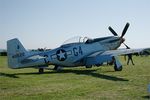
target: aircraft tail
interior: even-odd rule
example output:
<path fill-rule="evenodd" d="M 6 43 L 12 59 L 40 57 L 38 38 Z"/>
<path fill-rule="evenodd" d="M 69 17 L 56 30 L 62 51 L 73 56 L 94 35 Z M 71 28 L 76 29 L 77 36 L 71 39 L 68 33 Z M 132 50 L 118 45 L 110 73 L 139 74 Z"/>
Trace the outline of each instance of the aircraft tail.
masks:
<path fill-rule="evenodd" d="M 15 39 L 8 40 L 7 43 L 7 51 L 8 63 L 8 67 L 13 68 L 21 68 L 22 66 L 22 64 L 20 63 L 23 58 L 25 58 L 25 56 L 26 56 L 28 52 L 26 50 L 17 38 L 13 38 Z"/>

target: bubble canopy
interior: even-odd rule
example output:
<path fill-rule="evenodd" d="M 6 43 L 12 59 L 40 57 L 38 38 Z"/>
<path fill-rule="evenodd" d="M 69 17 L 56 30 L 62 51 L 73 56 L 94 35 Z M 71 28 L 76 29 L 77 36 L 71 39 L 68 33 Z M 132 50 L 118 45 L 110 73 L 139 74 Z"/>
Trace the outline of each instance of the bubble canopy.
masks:
<path fill-rule="evenodd" d="M 77 36 L 73 37 L 68 39 L 69 40 L 64 41 L 63 45 L 67 44 L 76 43 L 84 43 L 90 38 L 86 37 Z"/>

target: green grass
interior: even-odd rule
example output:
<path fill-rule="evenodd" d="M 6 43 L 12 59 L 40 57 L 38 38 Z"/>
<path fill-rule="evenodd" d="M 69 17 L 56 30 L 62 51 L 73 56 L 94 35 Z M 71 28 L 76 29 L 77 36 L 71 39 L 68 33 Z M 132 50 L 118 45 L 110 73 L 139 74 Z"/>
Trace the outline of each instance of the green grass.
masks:
<path fill-rule="evenodd" d="M 120 57 L 122 63 L 124 67 L 123 71 L 119 72 L 114 72 L 114 71 L 113 67 L 109 66 L 98 67 L 94 67 L 90 69 L 87 69 L 83 67 L 73 68 L 64 68 L 64 70 L 59 72 L 46 70 L 44 74 L 38 74 L 36 69 L 28 68 L 30 69 L 9 69 L 7 66 L 7 57 L 0 57 L 0 100 L 111 100 L 143 100 L 148 99 L 148 95 L 147 88 L 148 84 L 150 84 L 150 56 L 148 57 L 133 57 L 135 64 L 135 66 L 129 65 L 128 67 L 122 57 Z"/>

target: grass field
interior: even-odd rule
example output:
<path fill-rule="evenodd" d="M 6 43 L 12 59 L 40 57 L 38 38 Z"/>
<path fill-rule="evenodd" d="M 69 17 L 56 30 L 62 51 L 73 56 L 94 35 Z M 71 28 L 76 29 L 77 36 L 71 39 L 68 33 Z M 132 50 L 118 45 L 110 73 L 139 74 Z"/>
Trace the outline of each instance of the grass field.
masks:
<path fill-rule="evenodd" d="M 148 93 L 147 88 L 150 83 L 150 56 L 148 57 L 133 57 L 135 64 L 135 66 L 129 65 L 128 67 L 122 57 L 120 57 L 122 63 L 124 67 L 123 71 L 119 72 L 114 72 L 114 71 L 113 67 L 108 66 L 107 68 L 106 66 L 100 67 L 94 67 L 90 69 L 87 69 L 83 67 L 73 68 L 64 68 L 63 71 L 58 72 L 46 70 L 44 74 L 38 74 L 36 69 L 28 68 L 30 69 L 9 69 L 7 66 L 7 57 L 0 57 L 0 100 L 111 100 L 143 100 L 148 99 Z"/>

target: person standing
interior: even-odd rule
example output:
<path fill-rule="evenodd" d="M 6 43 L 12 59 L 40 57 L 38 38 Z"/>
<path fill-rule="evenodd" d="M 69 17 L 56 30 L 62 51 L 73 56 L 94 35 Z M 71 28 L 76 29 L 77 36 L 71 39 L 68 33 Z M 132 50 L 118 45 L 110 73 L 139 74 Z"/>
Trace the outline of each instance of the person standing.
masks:
<path fill-rule="evenodd" d="M 127 64 L 128 66 L 130 61 L 131 61 L 133 66 L 134 65 L 135 65 L 132 58 L 132 53 L 128 54 L 127 53 L 128 59 Z M 127 46 L 127 49 L 129 49 L 131 48 Z"/>
<path fill-rule="evenodd" d="M 128 58 L 127 64 L 128 66 L 130 61 L 131 61 L 133 66 L 134 64 L 132 57 L 132 54 L 127 54 Z"/>

